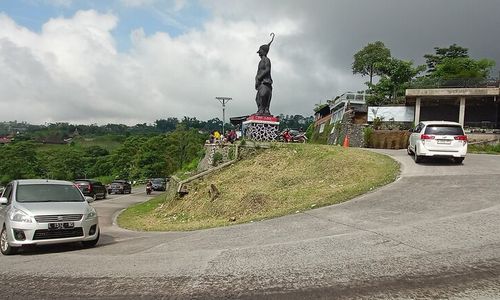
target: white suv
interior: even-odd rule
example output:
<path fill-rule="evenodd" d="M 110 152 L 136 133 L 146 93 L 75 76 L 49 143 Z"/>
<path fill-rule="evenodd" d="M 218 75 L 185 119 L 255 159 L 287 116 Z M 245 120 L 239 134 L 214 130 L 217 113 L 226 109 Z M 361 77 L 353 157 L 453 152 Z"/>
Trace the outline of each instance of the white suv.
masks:
<path fill-rule="evenodd" d="M 420 122 L 415 128 L 410 130 L 411 134 L 409 139 L 408 154 L 413 155 L 416 163 L 422 162 L 422 157 L 448 157 L 453 159 L 458 164 L 462 164 L 467 152 L 467 137 L 464 133 L 462 125 L 456 122 L 440 121 L 426 121 L 424 122 Z"/>

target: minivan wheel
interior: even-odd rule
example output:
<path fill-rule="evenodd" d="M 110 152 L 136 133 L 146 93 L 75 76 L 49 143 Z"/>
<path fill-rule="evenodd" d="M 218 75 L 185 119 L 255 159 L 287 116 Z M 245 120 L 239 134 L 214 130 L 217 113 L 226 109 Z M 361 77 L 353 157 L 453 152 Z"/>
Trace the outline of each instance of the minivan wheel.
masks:
<path fill-rule="evenodd" d="M 14 247 L 11 247 L 8 242 L 7 236 L 7 232 L 5 226 L 2 229 L 0 236 L 0 249 L 2 254 L 7 255 L 11 255 L 17 253 L 18 248 Z"/>
<path fill-rule="evenodd" d="M 407 149 L 407 153 L 408 155 L 412 155 L 413 154 L 410 148 L 410 145 L 408 145 Z"/>
<path fill-rule="evenodd" d="M 95 247 L 99 240 L 100 234 L 100 229 L 99 229 L 96 239 L 88 241 L 82 241 L 82 245 L 86 248 L 90 248 Z"/>
<path fill-rule="evenodd" d="M 422 161 L 422 156 L 418 155 L 417 147 L 415 147 L 414 155 L 414 159 L 415 163 L 421 163 Z"/>

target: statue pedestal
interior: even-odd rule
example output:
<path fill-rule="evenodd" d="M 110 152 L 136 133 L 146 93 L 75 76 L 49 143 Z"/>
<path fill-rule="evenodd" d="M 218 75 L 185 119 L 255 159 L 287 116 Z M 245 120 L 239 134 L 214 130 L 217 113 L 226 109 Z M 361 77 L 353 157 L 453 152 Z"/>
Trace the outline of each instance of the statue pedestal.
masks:
<path fill-rule="evenodd" d="M 252 140 L 259 141 L 273 141 L 277 139 L 279 135 L 279 118 L 272 116 L 265 116 L 251 115 L 242 124 L 243 133 L 244 137 Z"/>

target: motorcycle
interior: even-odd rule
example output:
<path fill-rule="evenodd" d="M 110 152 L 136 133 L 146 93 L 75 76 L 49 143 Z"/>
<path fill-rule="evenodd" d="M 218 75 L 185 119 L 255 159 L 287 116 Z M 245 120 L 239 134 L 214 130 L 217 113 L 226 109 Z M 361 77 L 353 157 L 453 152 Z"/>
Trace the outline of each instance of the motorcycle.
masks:
<path fill-rule="evenodd" d="M 306 138 L 305 133 L 302 133 L 296 130 L 284 130 L 280 135 L 278 140 L 282 142 L 293 143 L 305 143 L 307 140 L 307 136 Z"/>

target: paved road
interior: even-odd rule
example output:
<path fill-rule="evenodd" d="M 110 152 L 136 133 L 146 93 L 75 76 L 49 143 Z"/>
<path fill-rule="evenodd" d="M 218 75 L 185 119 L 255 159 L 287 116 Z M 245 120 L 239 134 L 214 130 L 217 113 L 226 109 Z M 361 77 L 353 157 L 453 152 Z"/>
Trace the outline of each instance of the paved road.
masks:
<path fill-rule="evenodd" d="M 112 224 L 113 216 L 125 206 L 146 200 L 146 195 L 138 193 L 95 202 L 101 221 L 102 239 L 95 249 L 83 249 L 77 245 L 38 248 L 12 257 L 0 257 L 0 291 L 2 298 L 27 299 L 65 299 L 71 296 L 92 299 L 180 298 L 203 299 L 209 298 L 320 299 L 436 299 L 498 299 L 500 294 L 500 156 L 469 155 L 462 166 L 441 160 L 416 166 L 404 150 L 377 151 L 391 155 L 402 164 L 401 177 L 394 183 L 345 203 L 260 222 L 215 229 L 178 233 L 136 232 L 120 229 Z"/>

